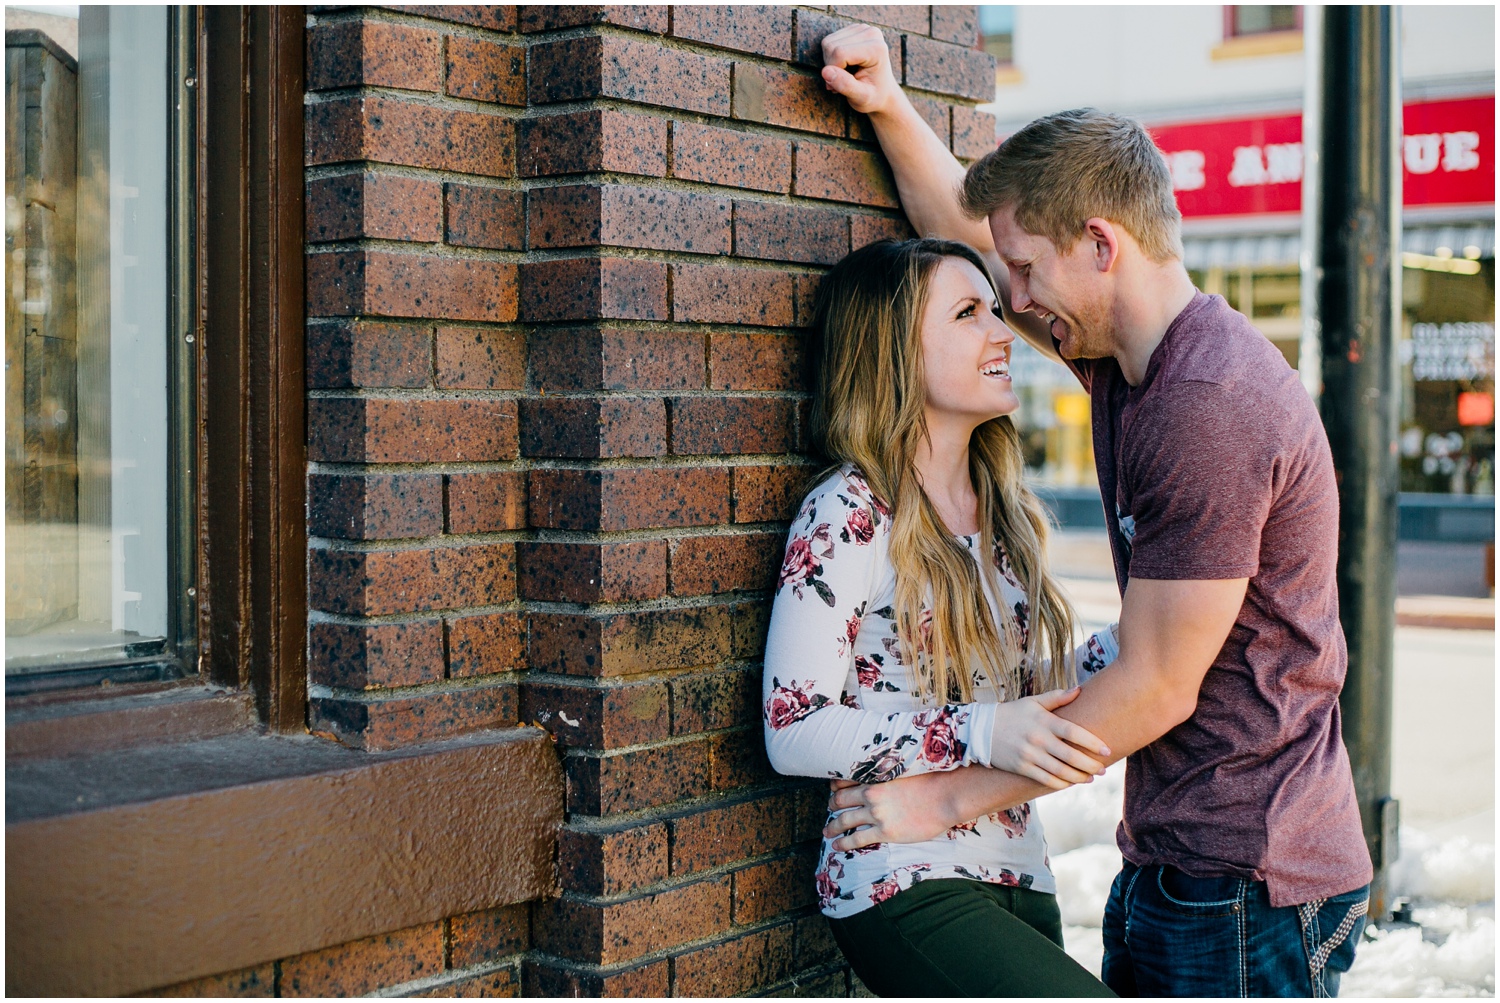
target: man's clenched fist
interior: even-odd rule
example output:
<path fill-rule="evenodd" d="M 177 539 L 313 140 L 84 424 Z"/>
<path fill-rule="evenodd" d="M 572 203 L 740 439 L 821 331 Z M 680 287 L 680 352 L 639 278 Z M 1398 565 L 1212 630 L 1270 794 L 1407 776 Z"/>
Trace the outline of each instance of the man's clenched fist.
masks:
<path fill-rule="evenodd" d="M 891 110 L 891 101 L 901 96 L 900 88 L 894 76 L 887 44 L 881 31 L 867 25 L 851 25 L 830 34 L 823 39 L 822 46 L 825 65 L 820 73 L 828 89 L 843 96 L 854 111 L 871 115 Z"/>

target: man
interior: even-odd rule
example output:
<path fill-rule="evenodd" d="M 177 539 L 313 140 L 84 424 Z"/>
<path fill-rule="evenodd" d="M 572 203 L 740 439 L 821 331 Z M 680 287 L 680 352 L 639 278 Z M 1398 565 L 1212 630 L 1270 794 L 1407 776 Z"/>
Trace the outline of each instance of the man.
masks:
<path fill-rule="evenodd" d="M 1105 910 L 1103 980 L 1120 995 L 1335 995 L 1363 924 L 1372 872 L 1339 726 L 1338 699 L 1347 663 L 1336 592 L 1337 496 L 1330 452 L 1315 408 L 1276 349 L 1220 299 L 1196 291 L 1182 263 L 1180 222 L 1165 161 L 1138 123 L 1089 109 L 1035 121 L 965 172 L 901 93 L 880 32 L 854 25 L 825 38 L 823 80 L 869 118 L 893 170 L 903 206 L 918 233 L 967 241 L 984 254 L 1013 313 L 1007 319 L 1032 345 L 1070 368 L 1091 394 L 1096 460 L 1122 600 L 1119 658 L 1058 713 L 1090 730 L 1127 762 L 1125 814 L 1117 837 L 1125 860 Z M 840 848 L 914 839 L 1049 792 L 1040 782 L 999 771 L 975 768 L 835 791 Z"/>

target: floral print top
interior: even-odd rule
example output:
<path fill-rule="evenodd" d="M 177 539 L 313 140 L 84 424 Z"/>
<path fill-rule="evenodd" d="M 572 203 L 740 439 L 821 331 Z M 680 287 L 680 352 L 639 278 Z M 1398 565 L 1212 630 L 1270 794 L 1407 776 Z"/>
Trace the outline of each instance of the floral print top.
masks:
<path fill-rule="evenodd" d="M 770 762 L 783 774 L 880 782 L 906 775 L 987 763 L 996 710 L 996 691 L 976 668 L 975 702 L 936 706 L 920 703 L 898 642 L 893 608 L 895 583 L 888 555 L 890 514 L 857 470 L 846 464 L 809 493 L 792 525 L 775 596 L 764 665 L 763 720 Z M 815 879 L 823 913 L 842 918 L 877 904 L 919 881 L 938 878 L 964 878 L 1055 892 L 1044 835 L 1031 803 L 955 826 L 938 839 L 916 844 L 883 843 L 853 851 L 836 851 L 825 838 Z M 999 546 L 993 553 L 999 596 L 984 586 L 993 617 L 1012 616 L 1024 639 L 1029 617 L 1029 600 Z M 1073 653 L 1080 680 L 1109 664 L 1119 653 L 1114 628 L 1092 636 Z M 980 537 L 959 537 L 976 561 L 982 559 Z"/>

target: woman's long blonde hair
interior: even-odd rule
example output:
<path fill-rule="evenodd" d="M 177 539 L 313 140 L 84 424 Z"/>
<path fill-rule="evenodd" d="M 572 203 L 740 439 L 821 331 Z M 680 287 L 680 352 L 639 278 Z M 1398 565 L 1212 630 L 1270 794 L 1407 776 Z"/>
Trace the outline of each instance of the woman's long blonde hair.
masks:
<path fill-rule="evenodd" d="M 980 668 L 1005 700 L 1073 683 L 1071 653 L 1076 616 L 1045 565 L 1048 516 L 1023 479 L 1024 463 L 1019 436 L 1008 416 L 980 424 L 970 439 L 970 474 L 977 494 L 983 554 L 1002 548 L 1031 603 L 1024 631 L 1008 614 L 997 627 L 981 590 L 982 573 L 999 599 L 993 561 L 976 562 L 947 529 L 922 487 L 913 460 L 926 433 L 921 326 L 932 277 L 944 258 L 962 258 L 990 277 L 982 258 L 966 244 L 932 239 L 878 241 L 848 255 L 826 275 L 817 299 L 812 360 L 816 370 L 812 418 L 815 440 L 830 462 L 854 464 L 878 499 L 892 510 L 890 553 L 896 582 L 894 610 L 902 660 L 913 669 L 921 699 L 930 703 L 973 700 L 973 669 Z M 931 622 L 924 625 L 922 611 L 930 596 Z"/>

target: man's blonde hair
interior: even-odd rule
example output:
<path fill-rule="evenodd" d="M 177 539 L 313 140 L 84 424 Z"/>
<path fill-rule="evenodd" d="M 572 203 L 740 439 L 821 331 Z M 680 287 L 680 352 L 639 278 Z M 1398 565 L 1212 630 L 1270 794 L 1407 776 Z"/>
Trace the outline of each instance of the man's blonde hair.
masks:
<path fill-rule="evenodd" d="M 1070 249 L 1083 234 L 1086 221 L 1097 216 L 1124 227 L 1153 262 L 1182 258 L 1181 221 L 1166 160 L 1144 128 L 1133 119 L 1088 108 L 1056 113 L 1031 122 L 969 168 L 960 193 L 962 208 L 975 220 L 1012 207 L 1017 225 L 1030 234 L 1047 237 L 1061 252 Z"/>

